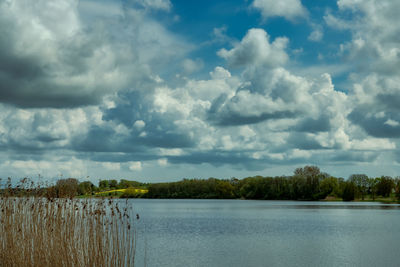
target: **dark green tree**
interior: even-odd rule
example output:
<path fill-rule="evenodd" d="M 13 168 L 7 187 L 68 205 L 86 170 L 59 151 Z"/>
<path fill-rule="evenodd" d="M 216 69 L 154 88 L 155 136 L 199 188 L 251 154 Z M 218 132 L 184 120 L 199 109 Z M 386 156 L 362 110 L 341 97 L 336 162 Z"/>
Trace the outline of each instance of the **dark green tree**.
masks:
<path fill-rule="evenodd" d="M 320 192 L 319 183 L 323 176 L 321 174 L 320 169 L 316 166 L 306 166 L 302 168 L 297 168 L 294 172 L 294 176 L 296 177 L 305 179 L 305 186 L 302 191 L 304 200 L 305 199 L 311 200 L 318 199 L 320 196 Z"/>
<path fill-rule="evenodd" d="M 105 190 L 109 189 L 109 181 L 107 180 L 100 180 L 99 183 L 99 189 L 101 190 Z"/>
<path fill-rule="evenodd" d="M 109 180 L 109 188 L 112 189 L 117 189 L 118 183 L 118 181 L 114 179 L 113 180 Z"/>
<path fill-rule="evenodd" d="M 86 181 L 79 183 L 78 188 L 78 195 L 92 195 L 96 190 L 95 186 L 89 181 Z"/>
<path fill-rule="evenodd" d="M 355 199 L 356 185 L 351 181 L 346 182 L 346 183 L 344 188 L 342 197 L 344 201 L 351 201 Z"/>
<path fill-rule="evenodd" d="M 356 194 L 357 196 L 360 195 L 362 199 L 363 200 L 364 200 L 364 196 L 367 194 L 368 186 L 368 176 L 364 174 L 354 174 L 350 176 L 349 179 L 351 181 L 355 184 L 357 191 L 356 189 Z"/>
<path fill-rule="evenodd" d="M 377 193 L 377 189 L 378 179 L 374 178 L 369 178 L 368 181 L 368 188 L 370 195 L 371 193 L 372 199 L 372 200 L 376 200 L 375 199 Z"/>
<path fill-rule="evenodd" d="M 324 199 L 327 196 L 333 196 L 337 197 L 338 196 L 337 192 L 338 193 L 339 186 L 338 179 L 334 177 L 330 177 L 323 179 L 320 183 L 321 195 Z"/>
<path fill-rule="evenodd" d="M 379 178 L 378 177 L 377 190 L 377 194 L 385 197 L 389 197 L 392 192 L 392 190 L 394 187 L 394 180 L 389 176 L 383 176 Z"/>

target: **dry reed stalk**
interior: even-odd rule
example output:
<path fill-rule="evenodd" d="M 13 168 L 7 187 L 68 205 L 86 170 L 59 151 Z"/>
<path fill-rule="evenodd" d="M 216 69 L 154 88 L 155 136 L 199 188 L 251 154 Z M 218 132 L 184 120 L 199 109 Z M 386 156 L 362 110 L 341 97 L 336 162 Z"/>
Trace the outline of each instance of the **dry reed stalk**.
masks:
<path fill-rule="evenodd" d="M 124 203 L 122 208 L 117 201 L 100 199 L 82 199 L 48 198 L 41 196 L 32 196 L 18 197 L 9 188 L 1 191 L 0 208 L 0 266 L 47 266 L 51 267 L 66 266 L 134 266 L 135 246 L 135 233 L 130 216 L 130 208 L 128 202 Z"/>

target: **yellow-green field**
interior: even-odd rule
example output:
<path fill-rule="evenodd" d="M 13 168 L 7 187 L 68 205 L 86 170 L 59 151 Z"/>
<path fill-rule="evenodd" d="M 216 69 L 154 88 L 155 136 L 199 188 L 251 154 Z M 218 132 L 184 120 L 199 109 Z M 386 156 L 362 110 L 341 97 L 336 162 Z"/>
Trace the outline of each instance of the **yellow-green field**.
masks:
<path fill-rule="evenodd" d="M 122 195 L 124 193 L 128 190 L 131 193 L 144 194 L 148 192 L 148 190 L 147 189 L 135 188 L 128 188 L 124 189 L 119 189 L 104 191 L 96 193 L 94 194 L 100 196 L 112 194 L 118 195 Z"/>

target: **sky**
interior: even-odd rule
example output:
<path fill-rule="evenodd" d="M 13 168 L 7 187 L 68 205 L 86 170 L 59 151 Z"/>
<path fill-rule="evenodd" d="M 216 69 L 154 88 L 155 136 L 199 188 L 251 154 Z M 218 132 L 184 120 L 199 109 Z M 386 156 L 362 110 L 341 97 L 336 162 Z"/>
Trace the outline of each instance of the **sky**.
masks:
<path fill-rule="evenodd" d="M 170 0 L 52 0 L 0 0 L 0 177 L 18 179 L 23 177 L 55 179 L 70 177 L 96 182 L 100 179 L 128 179 L 146 182 L 174 181 L 184 178 L 233 177 L 291 175 L 295 168 L 315 164 L 323 171 L 335 176 L 346 178 L 355 172 L 375 176 L 400 174 L 400 31 L 399 24 L 400 0 L 330 0 L 324 1 L 302 0 L 206 0 L 202 1 Z"/>

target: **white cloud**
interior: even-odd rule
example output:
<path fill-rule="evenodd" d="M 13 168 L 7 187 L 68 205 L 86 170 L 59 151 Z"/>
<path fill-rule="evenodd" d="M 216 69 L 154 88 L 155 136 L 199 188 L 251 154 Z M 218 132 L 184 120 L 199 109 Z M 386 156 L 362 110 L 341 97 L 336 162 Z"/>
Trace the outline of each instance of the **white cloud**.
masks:
<path fill-rule="evenodd" d="M 44 177 L 45 181 L 51 178 L 68 178 L 66 177 L 83 178 L 88 173 L 87 168 L 88 162 L 77 159 L 73 157 L 66 160 L 65 158 L 52 155 L 52 157 L 35 160 L 30 159 L 28 160 L 16 159 L 3 161 L 0 165 L 0 172 L 7 175 L 17 179 L 23 177 L 34 178 L 38 175 Z M 3 152 L 0 156 L 4 156 Z"/>
<path fill-rule="evenodd" d="M 100 164 L 103 165 L 101 166 L 107 169 L 107 170 L 116 171 L 120 170 L 121 166 L 121 164 L 120 163 L 110 162 L 104 162 Z"/>
<path fill-rule="evenodd" d="M 235 44 L 231 50 L 227 50 L 224 48 L 218 51 L 219 56 L 227 60 L 230 66 L 235 67 L 250 65 L 261 65 L 274 67 L 283 65 L 288 60 L 288 56 L 285 51 L 288 41 L 288 39 L 284 37 L 277 38 L 271 43 L 270 43 L 268 34 L 262 29 L 250 29 L 240 43 Z"/>
<path fill-rule="evenodd" d="M 0 101 L 14 104 L 24 107 L 71 107 L 100 104 L 104 96 L 110 95 L 127 88 L 139 88 L 143 89 L 158 81 L 157 76 L 153 74 L 154 69 L 163 68 L 171 58 L 178 60 L 190 49 L 190 45 L 178 36 L 173 34 L 143 10 L 136 10 L 127 6 L 123 7 L 121 3 L 101 2 L 83 2 L 81 6 L 77 1 L 62 0 L 26 2 L 18 0 L 10 2 L 4 0 L 0 4 L 0 28 L 5 29 L 0 37 L 0 68 L 2 72 L 0 79 Z M 151 0 L 143 0 L 143 5 L 154 8 L 169 9 L 171 5 L 169 1 Z M 105 9 L 110 10 L 114 17 L 110 18 L 100 15 Z"/>
<path fill-rule="evenodd" d="M 193 60 L 191 59 L 184 59 L 182 63 L 183 70 L 185 74 L 191 74 L 200 70 L 204 67 L 204 62 L 200 59 Z"/>
<path fill-rule="evenodd" d="M 378 1 L 372 0 L 361 1 L 355 0 L 341 0 L 337 2 L 340 11 L 335 14 L 331 13 L 325 16 L 325 20 L 329 26 L 339 30 L 345 30 L 351 32 L 351 39 L 340 44 L 338 51 L 348 65 L 352 66 L 354 72 L 349 75 L 350 100 L 353 104 L 353 110 L 349 116 L 352 123 L 361 127 L 365 134 L 380 138 L 387 137 L 387 138 L 400 136 L 400 127 L 397 123 L 400 119 L 398 112 L 398 101 L 400 97 L 400 93 L 398 89 L 400 69 L 400 48 L 398 41 L 400 30 L 397 26 L 400 2 L 387 0 Z"/>
<path fill-rule="evenodd" d="M 226 34 L 226 27 L 215 30 L 219 45 L 233 45 L 219 50 L 216 54 L 227 61 L 214 66 L 201 59 L 187 57 L 193 47 L 181 37 L 171 33 L 151 16 L 151 9 L 171 11 L 170 1 L 140 1 L 141 9 L 123 8 L 117 5 L 83 2 L 83 9 L 78 11 L 76 6 L 60 0 L 54 14 L 60 14 L 59 8 L 68 14 L 58 22 L 52 17 L 14 3 L 7 10 L 18 9 L 24 16 L 13 27 L 20 36 L 5 32 L 10 39 L 0 37 L 0 44 L 7 52 L 16 49 L 14 54 L 0 53 L 1 64 L 9 69 L 14 65 L 6 65 L 20 56 L 29 63 L 29 59 L 56 67 L 60 75 L 49 78 L 50 91 L 37 92 L 37 106 L 46 106 L 53 101 L 39 102 L 53 90 L 62 96 L 60 101 L 75 102 L 87 94 L 90 99 L 79 101 L 78 106 L 95 103 L 99 106 L 71 108 L 46 109 L 42 108 L 26 109 L 0 103 L 0 146 L 5 152 L 0 153 L 2 173 L 7 173 L 7 168 L 26 174 L 35 172 L 83 177 L 90 171 L 103 175 L 117 173 L 128 174 L 133 171 L 149 172 L 148 164 L 161 169 L 172 164 L 190 163 L 233 164 L 239 168 L 263 168 L 269 164 L 335 161 L 375 161 L 377 153 L 392 153 L 398 142 L 391 139 L 400 137 L 399 89 L 399 53 L 396 21 L 388 9 L 391 3 L 394 11 L 398 5 L 385 1 L 382 7 L 375 1 L 339 1 L 339 13 L 326 15 L 325 22 L 337 29 L 350 31 L 352 39 L 341 44 L 340 54 L 350 64 L 306 66 L 290 61 L 287 49 L 289 41 L 285 36 L 273 39 L 262 29 L 250 29 L 241 40 L 234 42 Z M 276 11 L 291 1 L 253 1 L 253 6 L 266 12 L 263 17 L 282 16 L 290 20 L 307 17 L 307 12 L 298 0 L 291 3 L 292 8 L 304 11 Z M 331 78 L 346 74 L 356 65 L 354 73 L 348 76 L 353 85 L 344 92 L 336 90 Z M 323 26 L 311 24 L 312 33 L 307 37 L 312 41 L 321 41 L 324 36 Z M 32 99 L 24 95 L 13 95 L 13 100 L 0 100 L 24 106 Z M 65 90 L 69 75 L 78 90 Z M 15 14 L 4 14 L 0 22 L 13 21 Z M 103 22 L 102 26 L 88 23 L 90 16 Z M 85 56 L 75 65 L 74 57 L 81 53 Z M 103 21 L 108 5 L 112 5 L 110 15 Z M 119 35 L 103 36 L 102 31 L 111 34 L 115 31 Z M 56 154 L 66 155 L 61 158 L 49 159 Z M 85 29 L 91 29 L 90 34 L 85 37 Z M 98 95 L 97 102 L 91 99 L 92 95 Z M 35 23 L 31 25 L 26 21 L 33 18 Z M 202 69 L 200 78 L 193 77 Z M 35 34 L 39 41 L 31 43 Z M 324 54 L 325 61 L 333 55 Z M 3 91 L 3 99 L 10 96 Z M 40 0 L 38 6 L 47 6 Z M 72 38 L 78 43 L 65 41 Z M 263 10 L 269 2 L 269 10 Z M 364 64 L 370 61 L 377 64 Z"/>
<path fill-rule="evenodd" d="M 400 12 L 400 2 L 396 1 L 386 0 L 379 1 L 373 0 L 360 1 L 354 0 L 341 0 L 337 2 L 340 12 L 337 14 L 329 14 L 325 16 L 325 20 L 329 26 L 343 30 L 349 30 L 352 34 L 352 40 L 341 45 L 341 53 L 345 56 L 351 59 L 352 63 L 358 63 L 361 71 L 371 71 L 385 74 L 392 73 L 397 73 L 400 65 L 400 48 L 398 45 L 398 38 L 400 30 L 397 26 L 398 18 L 398 12 Z M 354 15 L 349 18 L 348 14 L 349 12 Z"/>
<path fill-rule="evenodd" d="M 272 0 L 254 0 L 252 4 L 252 8 L 253 7 L 260 10 L 262 15 L 265 20 L 271 17 L 275 17 L 280 16 L 292 21 L 298 18 L 306 18 L 308 13 L 302 4 L 300 0 L 278 0 L 280 1 Z"/>
<path fill-rule="evenodd" d="M 162 158 L 157 160 L 158 165 L 163 167 L 168 165 L 168 160 L 166 158 Z"/>
<path fill-rule="evenodd" d="M 155 9 L 157 10 L 170 11 L 172 7 L 170 0 L 134 0 L 134 2 L 136 2 L 142 5 L 146 8 Z"/>
<path fill-rule="evenodd" d="M 165 148 L 161 148 L 160 147 L 158 155 L 159 154 L 161 156 L 180 156 L 185 154 L 185 152 L 181 149 L 177 148 L 169 149 Z"/>
<path fill-rule="evenodd" d="M 399 122 L 394 120 L 389 119 L 383 124 L 386 124 L 390 126 L 396 127 L 400 125 L 400 124 Z"/>
<path fill-rule="evenodd" d="M 308 37 L 309 40 L 317 42 L 321 41 L 323 37 L 323 32 L 321 28 L 317 28 L 312 31 Z"/>
<path fill-rule="evenodd" d="M 146 125 L 146 123 L 142 120 L 138 120 L 134 122 L 133 127 L 137 129 L 138 130 L 142 130 Z"/>
<path fill-rule="evenodd" d="M 310 158 L 312 154 L 310 151 L 303 150 L 297 149 L 293 149 L 288 155 L 289 158 Z"/>
<path fill-rule="evenodd" d="M 218 66 L 216 67 L 215 67 L 214 71 L 210 72 L 210 75 L 212 79 L 216 80 L 229 78 L 231 77 L 231 73 L 227 70 L 222 67 Z"/>
<path fill-rule="evenodd" d="M 134 171 L 138 171 L 142 170 L 142 163 L 140 161 L 136 161 L 134 162 L 130 162 L 129 165 L 129 170 Z"/>
<path fill-rule="evenodd" d="M 392 150 L 396 149 L 396 144 L 393 142 L 387 139 L 371 138 L 366 138 L 368 139 L 360 140 L 354 140 L 352 143 L 352 148 L 356 150 L 373 150 L 377 151 L 388 150 Z"/>

